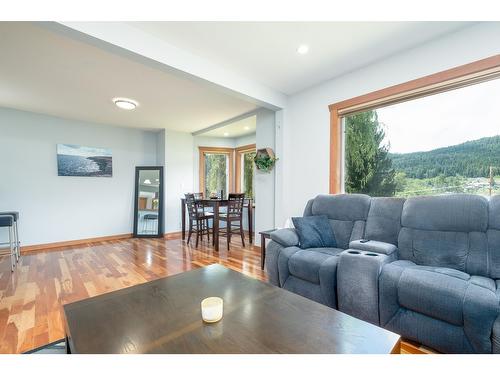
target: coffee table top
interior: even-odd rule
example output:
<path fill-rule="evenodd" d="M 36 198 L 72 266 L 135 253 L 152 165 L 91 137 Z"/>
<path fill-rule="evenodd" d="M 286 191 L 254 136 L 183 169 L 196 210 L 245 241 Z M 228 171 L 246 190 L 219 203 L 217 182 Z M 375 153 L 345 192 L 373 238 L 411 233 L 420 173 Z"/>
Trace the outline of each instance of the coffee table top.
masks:
<path fill-rule="evenodd" d="M 65 305 L 66 333 L 72 353 L 324 353 L 399 353 L 400 337 L 393 333 L 282 289 L 248 277 L 219 265 L 205 267 Z M 224 316 L 221 321 L 211 324 L 204 323 L 201 318 L 200 301 L 208 296 L 218 296 L 224 299 Z"/>

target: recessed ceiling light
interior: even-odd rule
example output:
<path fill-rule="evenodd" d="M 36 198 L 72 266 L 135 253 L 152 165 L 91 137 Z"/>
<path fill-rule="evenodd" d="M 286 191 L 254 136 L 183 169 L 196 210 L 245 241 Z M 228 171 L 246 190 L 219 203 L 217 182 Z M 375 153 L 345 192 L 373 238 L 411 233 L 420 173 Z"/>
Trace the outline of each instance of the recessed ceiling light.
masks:
<path fill-rule="evenodd" d="M 249 128 L 250 127 L 246 126 L 245 125 L 244 130 L 249 130 Z"/>
<path fill-rule="evenodd" d="M 113 101 L 116 106 L 122 109 L 127 110 L 131 110 L 135 109 L 138 105 L 139 104 L 135 101 L 131 99 L 125 98 L 114 98 Z"/>
<path fill-rule="evenodd" d="M 303 55 L 307 54 L 309 50 L 309 47 L 306 45 L 300 45 L 297 49 L 297 53 Z"/>
<path fill-rule="evenodd" d="M 224 135 L 225 137 L 229 136 L 229 133 L 225 132 Z"/>

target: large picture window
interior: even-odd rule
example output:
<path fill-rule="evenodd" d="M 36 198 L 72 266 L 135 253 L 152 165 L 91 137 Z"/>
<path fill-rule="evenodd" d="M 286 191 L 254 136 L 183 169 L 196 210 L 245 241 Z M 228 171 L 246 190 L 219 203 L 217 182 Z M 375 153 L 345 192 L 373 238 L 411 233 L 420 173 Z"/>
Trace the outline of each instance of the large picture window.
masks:
<path fill-rule="evenodd" d="M 496 79 L 438 94 L 345 116 L 343 120 L 345 151 L 344 186 L 347 193 L 364 193 L 374 196 L 399 196 L 404 197 L 453 193 L 465 193 L 489 196 L 500 193 L 500 108 L 495 102 L 500 95 L 500 80 Z"/>
<path fill-rule="evenodd" d="M 223 191 L 225 196 L 230 192 L 240 192 L 245 193 L 246 198 L 254 199 L 254 176 L 255 172 L 254 163 L 254 159 L 256 152 L 256 148 L 255 144 L 234 148 L 199 147 L 199 174 L 200 192 L 203 192 L 206 197 Z M 235 162 L 232 161 L 236 158 Z"/>
<path fill-rule="evenodd" d="M 339 102 L 330 105 L 330 193 L 357 192 L 383 196 L 409 196 L 463 192 L 487 195 L 500 194 L 498 183 L 500 176 L 500 127 L 497 123 L 500 114 L 496 100 L 500 92 L 500 54 L 491 57 Z"/>

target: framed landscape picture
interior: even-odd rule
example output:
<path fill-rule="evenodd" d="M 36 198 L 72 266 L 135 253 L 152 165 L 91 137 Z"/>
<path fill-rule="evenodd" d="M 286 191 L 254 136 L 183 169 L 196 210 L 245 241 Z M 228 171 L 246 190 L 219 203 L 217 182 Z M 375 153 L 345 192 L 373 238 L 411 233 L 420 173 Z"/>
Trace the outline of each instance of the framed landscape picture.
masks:
<path fill-rule="evenodd" d="M 64 144 L 57 144 L 57 154 L 58 176 L 73 176 L 96 177 L 112 177 L 112 153 L 110 149 L 74 145 Z"/>

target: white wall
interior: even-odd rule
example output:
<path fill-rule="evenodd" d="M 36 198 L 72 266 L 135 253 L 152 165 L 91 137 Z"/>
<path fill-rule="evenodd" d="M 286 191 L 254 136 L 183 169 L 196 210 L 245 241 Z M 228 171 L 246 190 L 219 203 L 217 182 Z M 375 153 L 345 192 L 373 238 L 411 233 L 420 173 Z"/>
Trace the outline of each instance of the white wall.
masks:
<path fill-rule="evenodd" d="M 193 136 L 189 133 L 185 133 L 166 130 L 161 132 L 160 137 L 164 137 L 165 150 L 164 151 L 165 158 L 163 163 L 164 167 L 164 193 L 166 197 L 164 205 L 165 233 L 171 233 L 181 231 L 181 199 L 185 193 L 193 191 L 193 172 L 194 168 L 192 148 L 193 150 Z"/>
<path fill-rule="evenodd" d="M 235 148 L 252 144 L 255 144 L 256 140 L 256 134 L 254 133 L 249 135 L 248 135 L 237 138 L 234 139 L 234 146 Z"/>
<path fill-rule="evenodd" d="M 152 132 L 86 123 L 0 107 L 0 211 L 15 210 L 20 212 L 20 236 L 23 245 L 39 244 L 129 233 L 133 230 L 133 214 L 135 165 L 154 165 L 156 161 L 156 134 Z M 113 163 L 113 177 L 57 177 L 56 143 L 74 144 L 107 148 L 112 149 Z M 2 236 L 0 242 L 6 237 Z"/>
<path fill-rule="evenodd" d="M 255 233 L 265 230 L 271 229 L 275 227 L 275 168 L 269 173 L 263 172 L 256 170 L 254 182 L 255 198 L 255 203 L 256 207 L 255 214 Z M 256 119 L 256 149 L 271 147 L 274 151 L 276 142 L 275 137 L 275 112 L 263 109 L 257 112 Z M 260 245 L 260 236 L 256 236 L 256 244 Z"/>
<path fill-rule="evenodd" d="M 283 164 L 283 186 L 281 191 L 277 192 L 277 196 L 282 196 L 284 204 L 280 206 L 281 210 L 278 214 L 280 218 L 301 215 L 307 200 L 321 193 L 328 193 L 329 185 L 329 114 L 328 105 L 343 100 L 471 62 L 500 53 L 500 22 L 479 24 L 448 35 L 366 67 L 327 82 L 289 97 L 288 104 L 284 116 L 285 131 L 283 137 L 284 157 L 278 162 Z"/>

